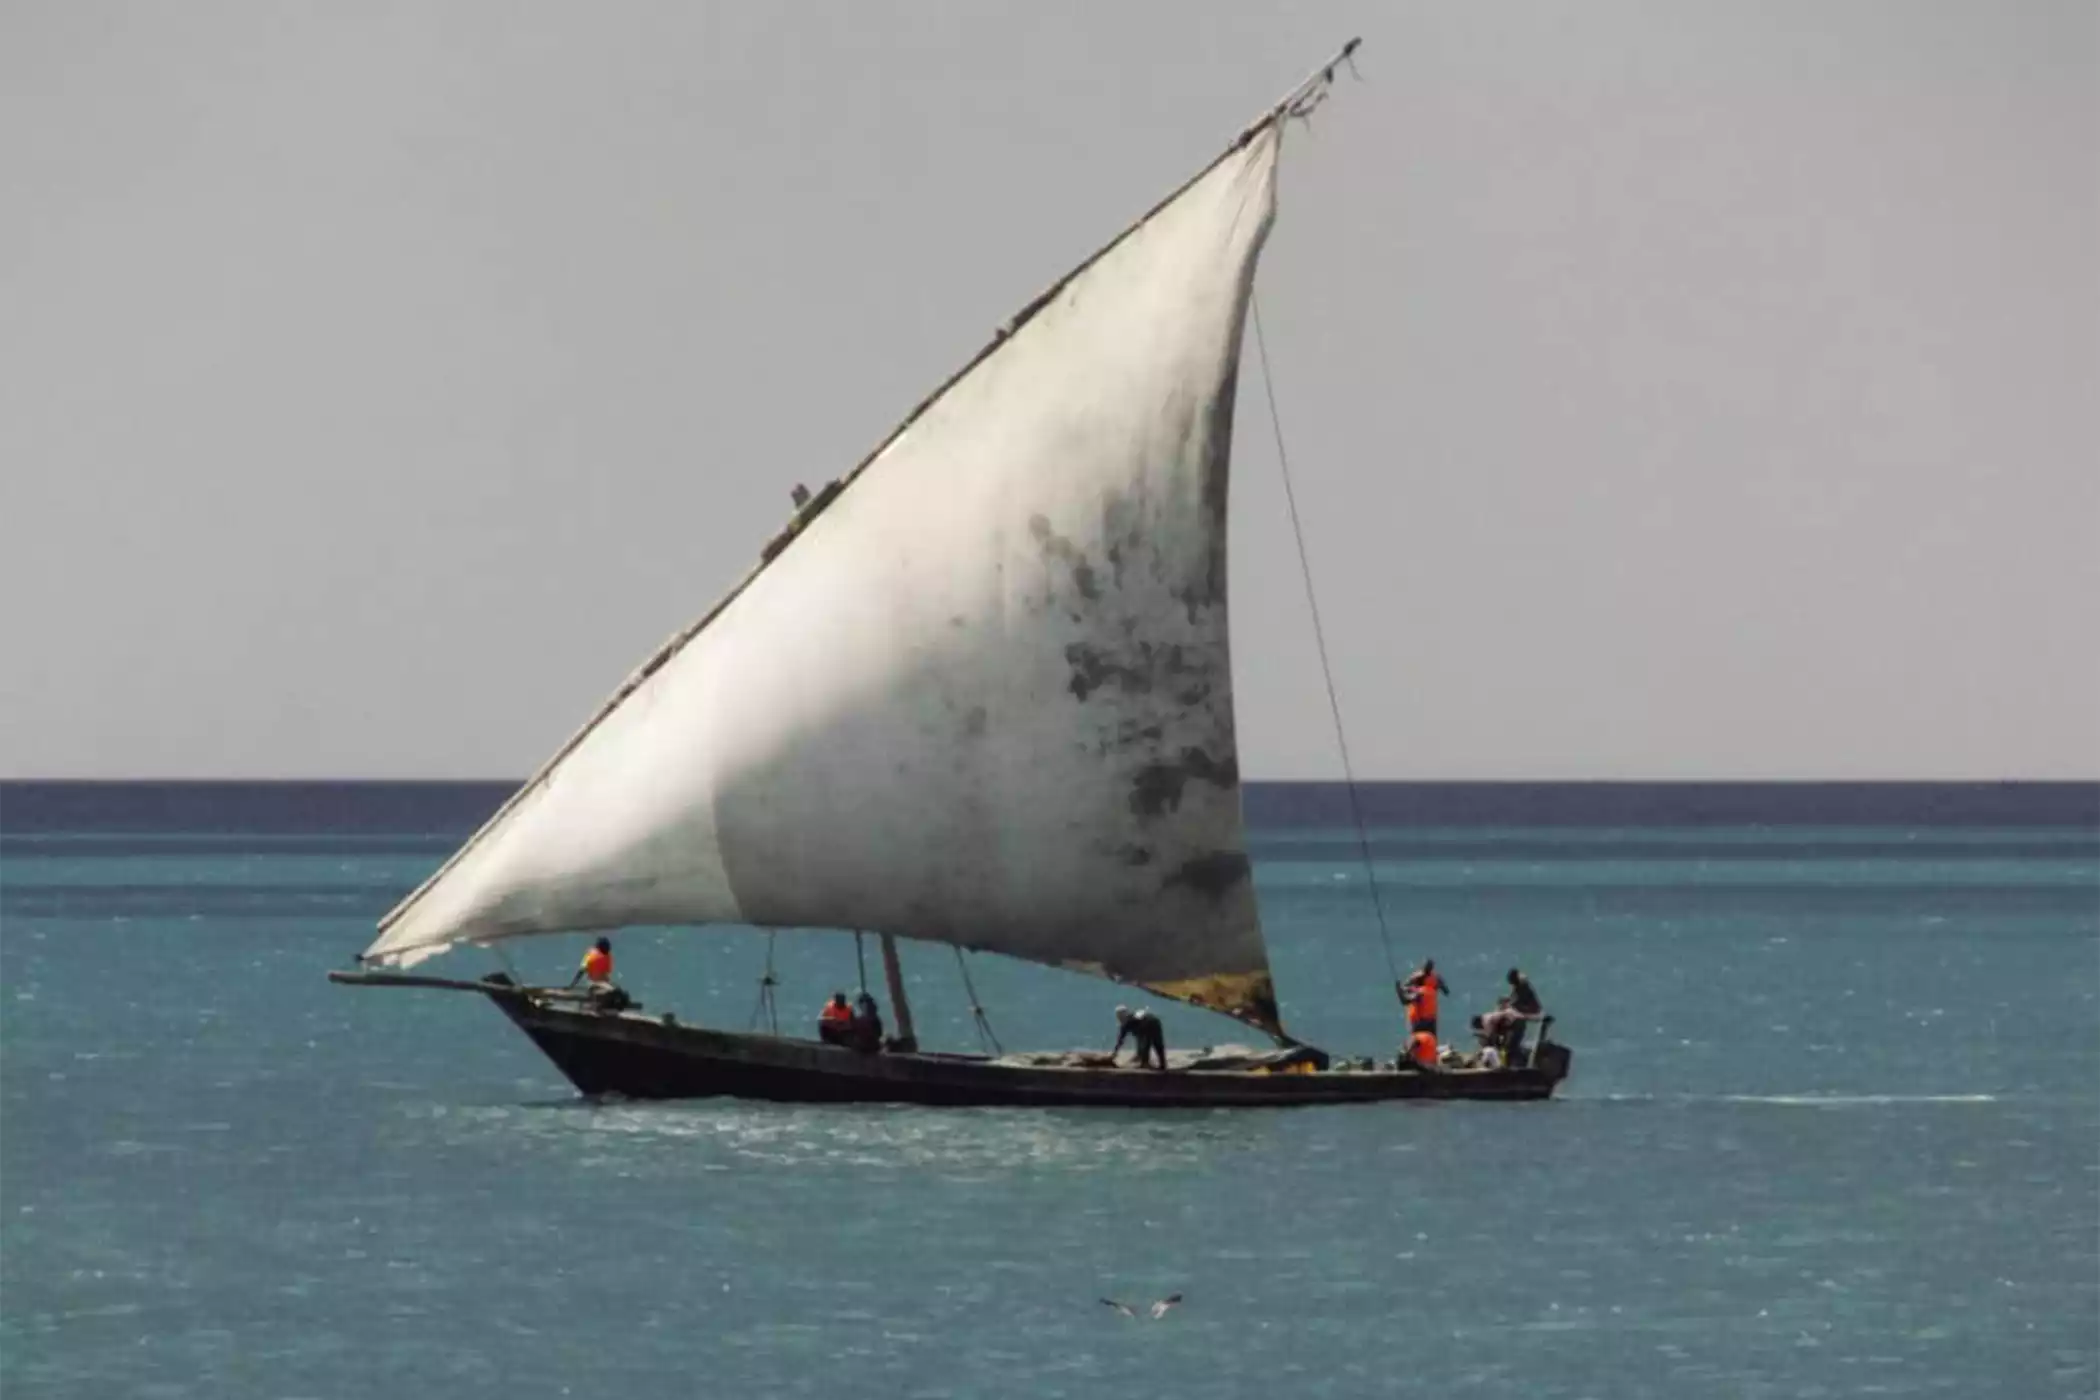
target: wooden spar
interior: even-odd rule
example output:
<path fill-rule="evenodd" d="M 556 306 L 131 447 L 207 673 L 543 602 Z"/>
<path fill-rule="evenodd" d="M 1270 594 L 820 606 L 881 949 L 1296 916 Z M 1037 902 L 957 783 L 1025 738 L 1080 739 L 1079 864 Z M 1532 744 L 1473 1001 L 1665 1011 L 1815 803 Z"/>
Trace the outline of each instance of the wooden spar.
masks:
<path fill-rule="evenodd" d="M 600 994 L 592 988 L 577 989 L 548 986 L 521 986 L 502 973 L 494 973 L 480 980 L 471 980 L 370 970 L 338 970 L 329 970 L 328 977 L 332 983 L 354 986 L 432 989 L 482 993 L 500 1001 L 521 1001 L 582 1006 L 596 1005 Z M 621 996 L 620 1008 L 639 1008 L 640 1004 Z"/>
<path fill-rule="evenodd" d="M 507 991 L 515 993 L 523 989 L 503 984 L 414 974 L 359 970 L 355 971 L 329 970 L 328 981 L 349 986 L 410 987 L 502 994 Z"/>
<path fill-rule="evenodd" d="M 910 1010 L 903 983 L 900 961 L 894 937 L 887 932 L 880 935 L 882 960 L 895 1020 L 897 1049 L 905 1051 L 916 1051 L 917 1043 Z"/>

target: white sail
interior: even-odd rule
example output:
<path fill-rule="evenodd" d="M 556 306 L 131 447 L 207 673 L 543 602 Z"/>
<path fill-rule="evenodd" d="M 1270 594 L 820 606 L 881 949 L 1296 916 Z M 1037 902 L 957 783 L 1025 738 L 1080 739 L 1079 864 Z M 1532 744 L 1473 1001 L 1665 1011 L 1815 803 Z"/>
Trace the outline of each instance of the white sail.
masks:
<path fill-rule="evenodd" d="M 1257 258 L 1272 218 L 1281 122 L 1271 117 L 1176 195 L 1024 313 L 1015 327 L 917 413 L 724 604 L 671 642 L 448 865 L 386 917 L 366 961 L 404 967 L 454 943 L 626 925 L 731 923 L 877 930 L 1096 972 L 1276 1026 L 1275 1006 L 1244 846 L 1232 701 L 1226 589 L 1226 495 L 1238 351 Z"/>

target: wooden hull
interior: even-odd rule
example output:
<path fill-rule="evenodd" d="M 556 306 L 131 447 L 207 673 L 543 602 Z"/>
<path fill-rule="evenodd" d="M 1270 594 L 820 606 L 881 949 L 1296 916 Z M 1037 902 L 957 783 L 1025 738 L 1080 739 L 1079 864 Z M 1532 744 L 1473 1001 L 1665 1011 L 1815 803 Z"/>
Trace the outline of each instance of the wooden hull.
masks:
<path fill-rule="evenodd" d="M 1339 1071 L 1312 1073 L 1056 1068 L 993 1063 L 984 1057 L 930 1053 L 864 1054 L 811 1041 L 700 1029 L 633 1012 L 608 1013 L 554 1004 L 513 991 L 490 988 L 489 995 L 583 1093 L 645 1099 L 732 1097 L 800 1103 L 904 1103 L 939 1106 L 1203 1108 L 1309 1106 L 1401 1100 L 1543 1100 L 1566 1075 L 1570 1057 L 1564 1047 L 1548 1047 L 1536 1068 L 1445 1072 Z"/>

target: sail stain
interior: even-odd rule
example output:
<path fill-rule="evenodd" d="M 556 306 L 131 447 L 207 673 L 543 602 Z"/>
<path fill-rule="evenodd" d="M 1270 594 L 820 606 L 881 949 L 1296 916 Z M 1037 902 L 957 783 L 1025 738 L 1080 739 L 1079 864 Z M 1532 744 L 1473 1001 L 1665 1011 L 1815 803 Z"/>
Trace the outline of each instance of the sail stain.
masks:
<path fill-rule="evenodd" d="M 1205 782 L 1222 789 L 1231 789 L 1238 784 L 1237 756 L 1229 756 L 1221 762 L 1198 747 L 1183 748 L 1178 762 L 1157 762 L 1146 765 L 1137 771 L 1130 784 L 1129 806 L 1132 812 L 1141 816 L 1157 816 L 1179 809 L 1185 785 L 1191 781 Z"/>
<path fill-rule="evenodd" d="M 1246 854 L 1234 851 L 1215 851 L 1187 859 L 1162 882 L 1165 888 L 1183 887 L 1191 889 L 1214 900 L 1221 898 L 1236 885 L 1251 876 L 1251 866 Z"/>
<path fill-rule="evenodd" d="M 1203 668 L 1191 665 L 1185 648 L 1179 643 L 1159 644 L 1144 640 L 1120 654 L 1087 642 L 1068 643 L 1063 655 L 1072 672 L 1067 687 L 1076 698 L 1084 702 L 1091 694 L 1112 682 L 1125 694 L 1150 694 L 1163 678 L 1179 677 Z"/>
<path fill-rule="evenodd" d="M 1222 539 L 1228 516 L 1230 470 L 1229 465 L 1229 446 L 1236 405 L 1239 357 L 1235 341 L 1218 392 L 1211 398 L 1206 411 L 1192 416 L 1191 433 L 1201 432 L 1203 439 L 1202 500 Z M 1223 595 L 1223 581 L 1221 577 L 1215 582 L 1216 591 Z M 1222 547 L 1215 554 L 1222 556 Z"/>
<path fill-rule="evenodd" d="M 1074 585 L 1082 597 L 1090 601 L 1098 601 L 1102 595 L 1099 579 L 1089 559 L 1072 540 L 1057 533 L 1046 515 L 1037 512 L 1029 518 L 1029 531 L 1046 558 L 1062 564 L 1070 570 Z"/>
<path fill-rule="evenodd" d="M 1165 736 L 1164 726 L 1157 723 L 1145 723 L 1142 718 L 1127 718 L 1120 721 L 1112 733 L 1104 732 L 1098 735 L 1092 746 L 1092 752 L 1098 757 L 1106 758 L 1124 751 L 1134 751 L 1141 756 L 1152 752 Z"/>
<path fill-rule="evenodd" d="M 1125 585 L 1127 566 L 1145 546 L 1147 512 L 1144 499 L 1140 497 L 1122 497 L 1111 499 L 1103 506 L 1101 535 L 1106 542 L 1104 552 L 1109 564 L 1115 586 L 1120 589 Z"/>
<path fill-rule="evenodd" d="M 1099 648 L 1082 642 L 1066 645 L 1063 655 L 1071 671 L 1067 689 L 1080 701 L 1085 702 L 1092 693 L 1113 682 L 1126 692 L 1138 692 L 1149 688 L 1148 679 L 1141 670 L 1117 661 Z"/>

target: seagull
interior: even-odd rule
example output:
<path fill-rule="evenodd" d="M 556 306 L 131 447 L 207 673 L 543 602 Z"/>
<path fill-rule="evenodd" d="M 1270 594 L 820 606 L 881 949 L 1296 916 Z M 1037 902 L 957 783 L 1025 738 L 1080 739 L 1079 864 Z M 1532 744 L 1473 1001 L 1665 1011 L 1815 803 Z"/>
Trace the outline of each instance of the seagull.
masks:
<path fill-rule="evenodd" d="M 1153 1303 L 1149 1309 L 1149 1316 L 1155 1320 L 1162 1318 L 1172 1308 L 1183 1301 L 1183 1295 L 1177 1292 Z M 1104 1297 L 1098 1301 L 1116 1310 L 1126 1317 L 1136 1318 L 1138 1314 L 1132 1307 L 1122 1302 Z"/>

